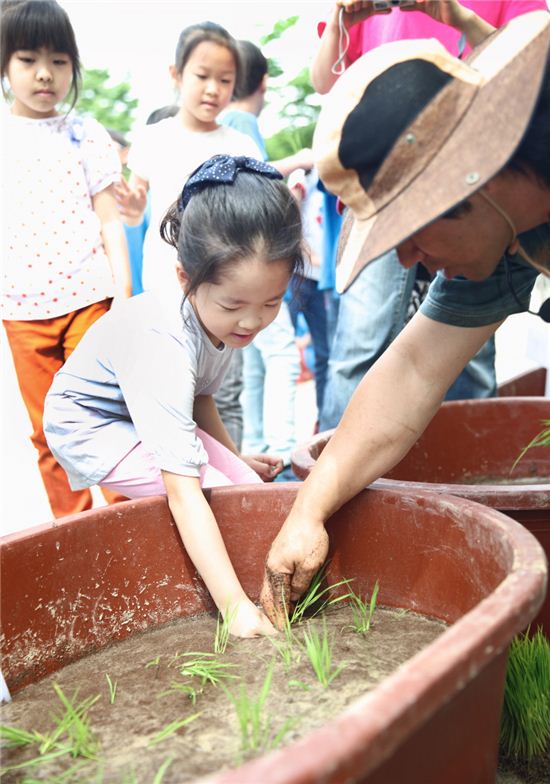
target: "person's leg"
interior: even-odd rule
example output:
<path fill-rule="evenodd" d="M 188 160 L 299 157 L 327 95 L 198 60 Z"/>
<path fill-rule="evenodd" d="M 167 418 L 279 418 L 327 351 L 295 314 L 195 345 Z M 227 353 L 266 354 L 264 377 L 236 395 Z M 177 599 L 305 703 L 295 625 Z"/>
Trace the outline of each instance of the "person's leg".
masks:
<path fill-rule="evenodd" d="M 308 295 L 302 311 L 310 332 L 315 357 L 314 368 L 317 406 L 319 413 L 322 409 L 327 378 L 329 351 L 327 332 L 327 318 L 324 295 L 317 287 L 316 281 L 307 281 Z"/>
<path fill-rule="evenodd" d="M 253 343 L 243 350 L 243 391 L 241 397 L 244 423 L 242 451 L 245 454 L 252 454 L 264 452 L 266 445 L 264 436 L 263 419 L 263 409 L 265 369 L 261 353 L 256 344 L 258 339 L 263 333 L 260 333 L 255 339 Z M 268 331 L 270 327 L 263 331 Z"/>
<path fill-rule="evenodd" d="M 243 411 L 240 401 L 240 397 L 243 387 L 243 362 L 241 350 L 235 350 L 230 365 L 220 388 L 214 397 L 219 412 L 226 429 L 240 452 L 243 434 Z"/>
<path fill-rule="evenodd" d="M 53 377 L 64 361 L 62 334 L 67 322 L 67 316 L 52 319 L 32 321 L 5 321 L 4 325 L 12 354 L 20 391 L 32 425 L 31 440 L 38 453 L 38 466 L 53 514 L 57 518 L 92 508 L 92 497 L 89 490 L 71 491 L 66 473 L 55 459 L 49 448 L 43 431 L 42 422 L 45 397 L 51 385 Z"/>
<path fill-rule="evenodd" d="M 336 331 L 329 358 L 327 382 L 325 389 L 323 408 L 320 415 L 320 430 L 326 430 L 337 425 L 355 389 L 365 374 L 400 331 L 403 325 L 415 278 L 415 268 L 406 271 L 399 263 L 394 250 L 367 265 L 346 292 L 340 296 Z"/>
<path fill-rule="evenodd" d="M 63 353 L 65 361 L 70 356 L 89 327 L 101 316 L 108 311 L 110 305 L 110 301 L 105 301 L 93 304 L 86 308 L 77 311 L 72 314 L 67 323 L 63 336 Z M 128 500 L 125 496 L 110 491 L 106 489 L 102 489 L 102 493 L 107 503 L 110 504 Z"/>
<path fill-rule="evenodd" d="M 106 476 L 99 484 L 101 489 L 120 494 L 132 499 L 158 495 L 167 495 L 161 471 L 156 464 L 152 455 L 145 448 L 140 441 Z M 200 469 L 200 482 L 202 487 L 226 486 L 233 484 L 256 484 L 262 481 L 258 475 L 233 453 L 206 433 L 197 428 L 197 434 L 201 439 L 209 458 L 209 463 Z"/>
<path fill-rule="evenodd" d="M 271 325 L 257 336 L 255 343 L 261 354 L 265 372 L 263 400 L 263 437 L 266 453 L 282 458 L 284 465 L 289 465 L 291 453 L 296 444 L 295 425 L 295 404 L 297 383 L 300 372 L 300 356 L 295 340 L 295 334 L 287 306 L 284 301 L 277 317 Z"/>

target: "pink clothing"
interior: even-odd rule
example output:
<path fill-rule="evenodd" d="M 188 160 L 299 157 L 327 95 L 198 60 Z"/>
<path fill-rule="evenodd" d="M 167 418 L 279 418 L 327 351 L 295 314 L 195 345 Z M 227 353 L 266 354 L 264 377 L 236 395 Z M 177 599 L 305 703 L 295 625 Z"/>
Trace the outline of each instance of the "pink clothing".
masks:
<path fill-rule="evenodd" d="M 136 498 L 155 495 L 167 495 L 161 472 L 152 456 L 139 442 L 99 484 L 102 488 L 121 493 L 129 498 Z M 245 484 L 262 483 L 261 478 L 243 461 L 219 442 L 197 427 L 196 433 L 208 455 L 209 463 L 200 467 L 200 483 L 203 488 L 236 484 Z"/>
<path fill-rule="evenodd" d="M 427 38 L 437 38 L 455 57 L 459 52 L 458 46 L 461 33 L 453 28 L 436 21 L 423 12 L 414 11 L 406 12 L 395 9 L 389 14 L 381 14 L 375 15 L 355 25 L 350 31 L 350 41 L 346 59 L 348 65 L 352 64 L 363 54 L 383 44 L 394 41 Z M 531 11 L 547 9 L 546 0 L 460 0 L 463 6 L 473 11 L 494 27 L 499 28 L 515 17 Z M 320 37 L 326 26 L 325 21 L 318 25 L 318 33 Z M 471 50 L 468 44 L 464 51 L 465 55 Z"/>

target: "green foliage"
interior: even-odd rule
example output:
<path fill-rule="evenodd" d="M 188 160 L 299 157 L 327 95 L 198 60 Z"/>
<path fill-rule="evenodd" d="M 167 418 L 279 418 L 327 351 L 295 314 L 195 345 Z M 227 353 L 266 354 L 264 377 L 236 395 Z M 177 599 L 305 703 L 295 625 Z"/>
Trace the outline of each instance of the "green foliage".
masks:
<path fill-rule="evenodd" d="M 180 658 L 185 659 L 178 667 L 179 671 L 182 676 L 186 676 L 199 678 L 202 685 L 209 683 L 215 686 L 219 685 L 222 681 L 238 677 L 229 671 L 235 667 L 233 664 L 221 661 L 215 658 L 215 654 L 209 653 L 188 652 L 180 655 Z"/>
<path fill-rule="evenodd" d="M 272 727 L 271 717 L 265 712 L 265 705 L 270 689 L 272 677 L 272 667 L 270 666 L 259 693 L 255 698 L 250 697 L 245 687 L 241 685 L 238 694 L 234 694 L 222 686 L 235 709 L 239 724 L 241 736 L 241 752 L 245 754 L 251 752 L 272 750 L 278 747 L 286 734 L 294 725 L 294 720 L 288 718 L 276 733 Z"/>
<path fill-rule="evenodd" d="M 336 677 L 344 668 L 345 663 L 333 670 L 332 653 L 332 642 L 329 638 L 325 620 L 323 623 L 323 631 L 321 635 L 317 629 L 313 628 L 304 631 L 304 637 L 305 649 L 313 669 L 317 678 L 324 688 L 327 688 Z"/>
<path fill-rule="evenodd" d="M 541 420 L 541 424 L 545 427 L 542 431 L 536 435 L 528 445 L 524 447 L 510 469 L 510 473 L 512 473 L 525 454 L 531 449 L 537 447 L 550 446 L 550 420 Z"/>
<path fill-rule="evenodd" d="M 358 633 L 365 634 L 369 631 L 376 606 L 377 598 L 379 590 L 379 584 L 376 580 L 370 600 L 363 599 L 352 590 L 349 594 L 353 617 L 353 629 Z"/>
<path fill-rule="evenodd" d="M 58 684 L 54 684 L 54 690 L 64 709 L 62 713 L 53 717 L 55 725 L 51 732 L 44 734 L 33 731 L 21 730 L 17 728 L 4 726 L 0 727 L 0 737 L 7 741 L 7 746 L 36 746 L 37 756 L 13 766 L 9 766 L 2 770 L 2 774 L 8 771 L 28 768 L 44 764 L 51 760 L 61 756 L 83 757 L 91 760 L 95 759 L 98 748 L 98 742 L 91 729 L 89 721 L 88 712 L 100 697 L 88 697 L 76 705 L 76 691 L 72 698 L 68 698 Z"/>
<path fill-rule="evenodd" d="M 343 585 L 348 585 L 350 580 L 342 580 L 324 588 L 320 587 L 325 580 L 328 564 L 324 564 L 315 574 L 306 592 L 296 604 L 290 618 L 290 624 L 293 625 L 303 620 L 306 615 L 312 618 L 319 614 L 329 606 L 349 598 L 349 593 L 336 597 L 332 599 L 326 598 L 331 591 Z"/>
<path fill-rule="evenodd" d="M 115 85 L 109 82 L 109 72 L 104 69 L 90 69 L 84 71 L 82 85 L 75 111 L 83 115 L 93 117 L 101 123 L 105 128 L 126 134 L 131 130 L 133 122 L 133 113 L 138 104 L 138 100 L 131 97 L 131 86 L 129 82 L 121 82 Z"/>
<path fill-rule="evenodd" d="M 178 719 L 171 722 L 167 725 L 148 742 L 148 748 L 159 743 L 174 734 L 180 729 L 197 719 L 200 715 L 200 713 L 196 713 L 183 719 Z"/>
<path fill-rule="evenodd" d="M 500 738 L 501 747 L 508 756 L 530 760 L 545 754 L 550 740 L 550 645 L 540 628 L 532 638 L 528 633 L 515 637 L 510 646 L 509 657 L 505 685 L 503 710 L 501 719 Z"/>
<path fill-rule="evenodd" d="M 116 698 L 117 686 L 117 681 L 113 681 L 106 672 L 106 679 L 108 684 L 110 704 L 114 704 Z"/>
<path fill-rule="evenodd" d="M 230 637 L 230 627 L 236 613 L 236 608 L 231 611 L 227 609 L 223 617 L 218 611 L 214 643 L 214 652 L 217 654 L 221 654 L 225 653 Z"/>

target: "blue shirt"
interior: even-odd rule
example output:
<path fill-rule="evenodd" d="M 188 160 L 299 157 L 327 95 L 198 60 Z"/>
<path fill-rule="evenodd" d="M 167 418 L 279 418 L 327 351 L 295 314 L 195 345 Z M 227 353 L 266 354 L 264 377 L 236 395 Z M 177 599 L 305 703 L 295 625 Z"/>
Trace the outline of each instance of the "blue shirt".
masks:
<path fill-rule="evenodd" d="M 460 277 L 446 279 L 442 272 L 438 272 L 420 309 L 422 313 L 433 320 L 459 327 L 478 327 L 500 322 L 510 315 L 524 311 L 528 308 L 530 296 L 539 272 L 519 255 L 507 257 L 513 286 L 517 297 L 524 306 L 520 306 L 516 300 L 506 278 L 506 268 L 504 258 L 500 261 L 495 270 L 488 278 L 482 281 L 473 281 Z M 544 268 L 550 270 L 550 223 L 546 223 L 518 237 L 522 246 L 531 257 Z"/>

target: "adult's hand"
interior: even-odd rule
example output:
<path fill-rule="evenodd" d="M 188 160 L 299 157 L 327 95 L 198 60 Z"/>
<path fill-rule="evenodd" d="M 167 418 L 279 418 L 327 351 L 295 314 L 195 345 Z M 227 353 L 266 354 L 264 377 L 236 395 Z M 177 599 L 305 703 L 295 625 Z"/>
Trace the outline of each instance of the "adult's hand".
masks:
<path fill-rule="evenodd" d="M 403 12 L 419 11 L 442 23 L 458 29 L 462 27 L 466 18 L 470 14 L 469 10 L 462 6 L 458 0 L 415 0 L 417 1 L 401 8 Z"/>
<path fill-rule="evenodd" d="M 279 629 L 283 629 L 286 616 L 292 604 L 298 600 L 308 587 L 314 575 L 325 561 L 328 551 L 328 535 L 323 525 L 316 521 L 288 517 L 272 545 L 267 557 L 263 584 L 260 599 L 264 611 L 273 624 Z"/>

